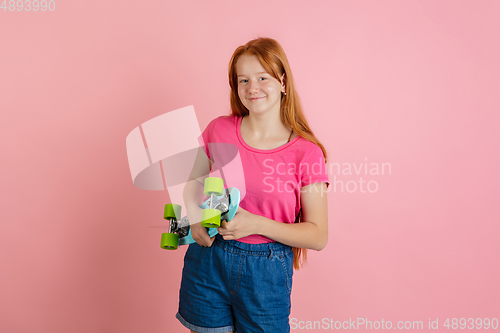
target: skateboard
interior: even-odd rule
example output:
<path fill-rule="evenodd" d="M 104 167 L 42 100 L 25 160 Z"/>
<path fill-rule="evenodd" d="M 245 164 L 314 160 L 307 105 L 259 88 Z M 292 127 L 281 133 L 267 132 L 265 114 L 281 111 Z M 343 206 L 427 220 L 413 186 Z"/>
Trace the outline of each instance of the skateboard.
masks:
<path fill-rule="evenodd" d="M 204 185 L 204 193 L 210 197 L 199 207 L 203 208 L 201 225 L 207 228 L 208 233 L 211 238 L 218 233 L 217 227 L 219 227 L 222 220 L 231 221 L 236 213 L 240 202 L 240 193 L 238 189 L 234 187 L 223 189 L 223 179 L 216 177 L 206 177 Z M 164 214 L 164 218 L 169 222 L 168 233 L 162 233 L 160 246 L 162 249 L 175 250 L 178 246 L 190 244 L 195 242 L 191 235 L 190 223 L 186 215 L 178 220 L 176 219 L 181 216 L 182 206 L 170 203 L 165 205 Z"/>

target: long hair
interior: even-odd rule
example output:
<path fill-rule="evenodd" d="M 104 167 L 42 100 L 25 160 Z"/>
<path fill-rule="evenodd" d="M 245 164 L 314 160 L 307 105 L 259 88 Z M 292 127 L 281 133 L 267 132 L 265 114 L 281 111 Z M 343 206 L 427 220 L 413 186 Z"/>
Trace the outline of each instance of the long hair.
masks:
<path fill-rule="evenodd" d="M 326 163 L 327 159 L 327 154 L 325 148 L 314 135 L 309 126 L 304 115 L 298 94 L 295 87 L 291 70 L 285 52 L 279 43 L 275 39 L 262 37 L 250 41 L 246 44 L 239 47 L 234 51 L 229 64 L 228 73 L 229 77 L 231 113 L 234 116 L 245 116 L 249 114 L 248 110 L 242 103 L 238 95 L 238 83 L 236 69 L 236 63 L 241 55 L 255 55 L 267 72 L 279 81 L 281 76 L 285 73 L 284 80 L 286 95 L 281 93 L 280 116 L 282 122 L 302 137 L 318 145 L 321 149 Z M 293 266 L 297 271 L 307 260 L 307 249 L 293 247 L 294 259 Z M 300 211 L 295 222 L 300 223 L 302 219 L 302 211 Z"/>

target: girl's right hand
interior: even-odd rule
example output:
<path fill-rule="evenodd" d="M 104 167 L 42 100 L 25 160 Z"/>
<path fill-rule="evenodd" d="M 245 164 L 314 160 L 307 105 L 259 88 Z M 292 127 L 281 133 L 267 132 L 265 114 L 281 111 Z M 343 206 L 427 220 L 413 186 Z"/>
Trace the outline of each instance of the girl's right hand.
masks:
<path fill-rule="evenodd" d="M 207 229 L 201 225 L 201 222 L 191 222 L 194 221 L 201 221 L 202 213 L 203 209 L 196 204 L 192 204 L 190 207 L 186 205 L 187 211 L 187 216 L 190 223 L 191 235 L 194 241 L 201 246 L 206 247 L 210 247 L 215 239 L 209 237 Z"/>
<path fill-rule="evenodd" d="M 201 246 L 206 247 L 210 247 L 214 241 L 214 237 L 211 238 L 209 237 L 207 229 L 200 224 L 202 223 L 196 223 L 190 226 L 192 238 Z"/>

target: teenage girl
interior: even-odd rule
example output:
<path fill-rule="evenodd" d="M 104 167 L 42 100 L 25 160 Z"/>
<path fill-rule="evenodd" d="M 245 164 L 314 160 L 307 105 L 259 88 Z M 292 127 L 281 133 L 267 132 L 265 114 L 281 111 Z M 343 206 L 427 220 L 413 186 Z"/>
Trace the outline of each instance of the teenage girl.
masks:
<path fill-rule="evenodd" d="M 203 201 L 203 180 L 210 172 L 216 154 L 210 151 L 210 143 L 229 143 L 237 147 L 242 161 L 246 193 L 233 220 L 229 222 L 223 221 L 217 235 L 210 238 L 200 223 L 192 223 L 192 235 L 196 243 L 190 245 L 185 255 L 180 292 L 179 310 L 176 316 L 181 323 L 193 332 L 223 333 L 228 332 L 290 332 L 289 321 L 293 268 L 298 269 L 307 249 L 321 250 L 327 245 L 327 196 L 326 151 L 311 131 L 303 114 L 287 58 L 282 48 L 273 38 L 258 38 L 236 49 L 230 61 L 229 72 L 231 115 L 218 117 L 209 124 L 203 133 L 204 148 L 199 153 L 189 181 L 184 189 L 184 199 L 190 221 L 201 221 L 201 210 L 199 206 Z"/>

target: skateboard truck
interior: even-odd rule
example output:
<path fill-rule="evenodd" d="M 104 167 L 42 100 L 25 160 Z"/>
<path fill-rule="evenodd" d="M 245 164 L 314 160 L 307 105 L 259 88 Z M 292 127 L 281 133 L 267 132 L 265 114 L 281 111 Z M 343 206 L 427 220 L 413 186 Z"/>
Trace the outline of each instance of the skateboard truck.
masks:
<path fill-rule="evenodd" d="M 234 215 L 239 205 L 239 191 L 235 188 L 223 189 L 223 179 L 216 177 L 207 177 L 205 180 L 204 193 L 210 197 L 199 207 L 203 208 L 201 225 L 207 228 L 210 237 L 214 236 L 217 232 L 216 228 L 220 226 L 221 218 L 223 215 L 229 221 Z M 169 222 L 168 233 L 162 233 L 160 247 L 164 249 L 173 250 L 177 249 L 179 245 L 194 243 L 190 233 L 190 223 L 186 215 L 180 219 L 182 207 L 179 205 L 170 203 L 165 205 L 164 218 Z"/>
<path fill-rule="evenodd" d="M 180 224 L 177 220 L 177 216 L 181 216 L 182 206 L 175 204 L 165 204 L 164 217 L 168 222 L 169 224 L 167 233 L 162 233 L 161 240 L 161 248 L 172 250 L 177 249 L 179 237 L 183 228 L 180 228 Z"/>

